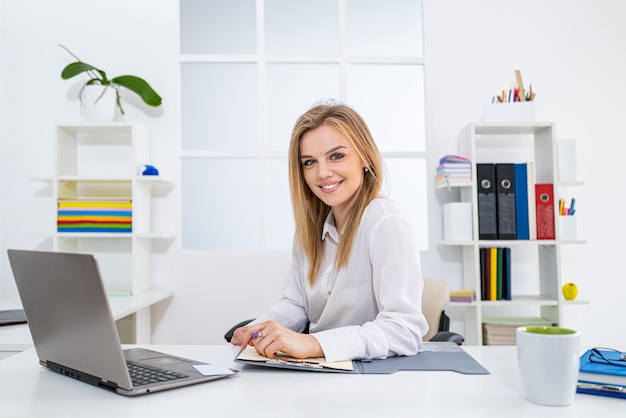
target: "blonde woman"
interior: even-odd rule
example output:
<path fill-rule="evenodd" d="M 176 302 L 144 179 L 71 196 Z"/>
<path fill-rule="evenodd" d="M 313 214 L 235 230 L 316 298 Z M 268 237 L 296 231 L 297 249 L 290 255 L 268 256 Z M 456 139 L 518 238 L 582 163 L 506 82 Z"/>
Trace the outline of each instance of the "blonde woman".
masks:
<path fill-rule="evenodd" d="M 244 348 L 251 344 L 262 356 L 275 357 L 277 352 L 283 352 L 296 358 L 325 357 L 327 361 L 382 358 L 398 355 L 413 355 L 421 349 L 428 325 L 421 311 L 421 300 L 423 288 L 417 237 L 406 215 L 396 203 L 382 196 L 383 160 L 366 124 L 357 112 L 348 106 L 340 104 L 320 104 L 310 109 L 297 120 L 292 133 L 289 151 L 289 179 L 296 229 L 293 253 L 293 276 L 281 299 L 266 313 L 248 325 L 235 330 L 231 342 Z M 310 333 L 302 333 L 308 325 Z"/>

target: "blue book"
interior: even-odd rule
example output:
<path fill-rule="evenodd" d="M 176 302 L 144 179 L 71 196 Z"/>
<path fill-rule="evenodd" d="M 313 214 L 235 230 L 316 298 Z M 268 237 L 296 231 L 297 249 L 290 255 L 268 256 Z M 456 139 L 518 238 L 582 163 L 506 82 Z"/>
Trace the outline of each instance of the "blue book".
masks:
<path fill-rule="evenodd" d="M 609 364 L 599 361 L 590 361 L 592 350 L 588 350 L 580 357 L 580 363 L 579 380 L 582 381 L 625 386 L 626 388 L 626 360 L 622 357 L 623 353 L 616 351 L 600 349 L 595 350 L 600 350 L 603 356 L 618 364 Z M 623 366 L 619 364 L 623 362 Z"/>
<path fill-rule="evenodd" d="M 528 176 L 527 172 L 528 168 L 526 163 L 514 163 L 515 183 L 515 205 L 516 227 L 516 239 L 521 240 L 530 240 L 529 215 L 528 184 Z"/>

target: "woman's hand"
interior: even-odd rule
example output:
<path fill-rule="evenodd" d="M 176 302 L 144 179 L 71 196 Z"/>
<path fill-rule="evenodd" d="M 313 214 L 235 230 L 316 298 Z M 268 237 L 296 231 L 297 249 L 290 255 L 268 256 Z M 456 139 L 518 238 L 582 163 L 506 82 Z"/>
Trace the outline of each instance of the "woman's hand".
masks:
<path fill-rule="evenodd" d="M 292 357 L 301 359 L 312 357 L 323 357 L 324 354 L 320 345 L 316 338 L 308 334 L 298 333 L 280 325 L 273 321 L 265 321 L 265 322 L 248 326 L 241 327 L 234 331 L 233 337 L 230 342 L 235 345 L 241 345 L 244 350 L 248 345 L 254 346 L 257 352 L 262 355 L 271 358 L 276 357 L 277 352 L 282 352 Z"/>

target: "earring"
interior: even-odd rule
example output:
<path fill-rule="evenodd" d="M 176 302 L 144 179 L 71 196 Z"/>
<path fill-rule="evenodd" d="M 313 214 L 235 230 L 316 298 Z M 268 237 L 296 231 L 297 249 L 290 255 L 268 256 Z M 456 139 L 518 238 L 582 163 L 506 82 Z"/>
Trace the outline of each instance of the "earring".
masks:
<path fill-rule="evenodd" d="M 368 167 L 364 167 L 364 171 L 365 173 L 369 172 L 369 168 Z"/>

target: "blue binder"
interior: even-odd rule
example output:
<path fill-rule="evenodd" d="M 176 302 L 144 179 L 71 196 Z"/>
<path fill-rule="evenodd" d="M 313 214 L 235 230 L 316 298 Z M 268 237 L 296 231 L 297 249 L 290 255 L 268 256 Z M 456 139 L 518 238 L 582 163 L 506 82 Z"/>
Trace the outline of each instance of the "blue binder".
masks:
<path fill-rule="evenodd" d="M 530 240 L 529 212 L 528 189 L 528 179 L 527 170 L 528 168 L 526 163 L 518 163 L 514 165 L 515 179 L 515 204 L 516 226 L 516 239 L 521 240 Z"/>

